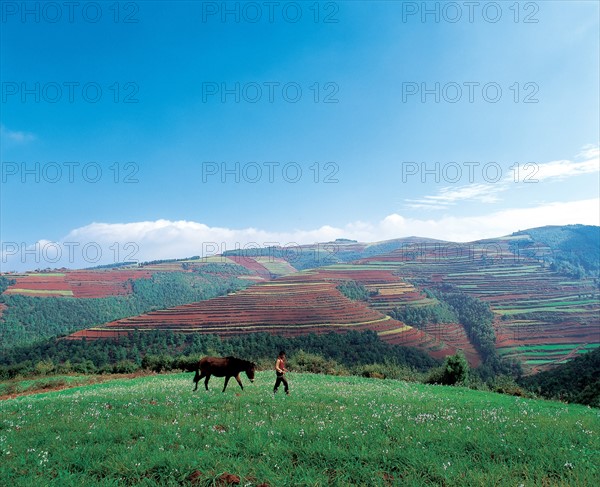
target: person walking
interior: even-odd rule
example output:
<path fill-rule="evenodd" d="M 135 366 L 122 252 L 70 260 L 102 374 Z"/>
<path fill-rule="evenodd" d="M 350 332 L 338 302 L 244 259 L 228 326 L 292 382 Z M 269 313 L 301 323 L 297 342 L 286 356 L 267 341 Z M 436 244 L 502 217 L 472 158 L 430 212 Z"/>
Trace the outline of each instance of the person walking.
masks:
<path fill-rule="evenodd" d="M 289 395 L 289 386 L 287 381 L 285 377 L 285 372 L 287 372 L 285 365 L 286 356 L 284 351 L 281 351 L 279 354 L 275 364 L 276 380 L 273 391 L 274 395 L 276 393 L 281 383 L 283 383 L 286 395 Z"/>

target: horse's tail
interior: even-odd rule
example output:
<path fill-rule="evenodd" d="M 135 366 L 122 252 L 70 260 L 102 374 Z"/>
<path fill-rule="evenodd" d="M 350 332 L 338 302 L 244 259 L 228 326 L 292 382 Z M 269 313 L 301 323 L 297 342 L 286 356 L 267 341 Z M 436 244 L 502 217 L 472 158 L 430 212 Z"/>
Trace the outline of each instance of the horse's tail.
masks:
<path fill-rule="evenodd" d="M 197 385 L 200 379 L 200 365 L 199 361 L 196 365 L 195 370 L 195 375 L 193 381 Z"/>

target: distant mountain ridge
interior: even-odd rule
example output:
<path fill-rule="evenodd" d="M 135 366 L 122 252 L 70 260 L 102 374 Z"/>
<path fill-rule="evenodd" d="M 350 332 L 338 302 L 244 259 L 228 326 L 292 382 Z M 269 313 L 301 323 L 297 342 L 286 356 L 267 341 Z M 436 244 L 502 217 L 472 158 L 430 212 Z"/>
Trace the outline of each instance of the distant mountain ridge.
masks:
<path fill-rule="evenodd" d="M 462 348 L 473 366 L 481 362 L 471 329 L 463 323 L 438 322 L 443 305 L 429 290 L 464 294 L 491 307 L 493 331 L 485 332 L 501 358 L 520 360 L 530 372 L 546 369 L 599 346 L 600 342 L 600 297 L 597 268 L 593 262 L 600 260 L 600 227 L 576 225 L 563 227 L 543 227 L 517 232 L 503 237 L 460 243 L 411 236 L 369 244 L 343 239 L 310 245 L 245 249 L 212 256 L 164 260 L 114 268 L 4 275 L 0 307 L 0 320 L 9 333 L 6 344 L 20 336 L 22 341 L 74 332 L 73 338 L 95 339 L 138 331 L 160 329 L 189 333 L 215 333 L 223 337 L 260 331 L 288 335 L 369 328 L 389 343 L 414 346 L 439 359 Z M 366 302 L 351 302 L 336 287 L 350 280 L 363 287 L 369 297 Z M 58 326 L 50 308 L 69 318 L 68 326 Z M 392 317 L 411 317 L 410 325 Z"/>
<path fill-rule="evenodd" d="M 600 227 L 585 225 L 569 225 L 567 226 L 546 226 L 513 233 L 513 236 L 529 236 L 533 241 L 547 246 L 552 253 L 552 262 L 555 267 L 554 270 L 576 277 L 587 275 L 598 277 L 600 270 Z"/>
<path fill-rule="evenodd" d="M 289 248 L 281 247 L 272 247 L 241 249 L 224 252 L 223 257 L 263 257 L 282 258 L 299 270 L 352 261 L 397 251 L 409 252 L 424 244 L 433 244 L 450 246 L 467 249 L 476 244 L 491 244 L 495 242 L 512 240 L 516 250 L 526 256 L 543 260 L 550 265 L 554 263 L 557 267 L 557 271 L 572 275 L 579 265 L 583 270 L 582 275 L 598 277 L 600 270 L 600 226 L 577 225 L 545 226 L 515 232 L 510 235 L 459 243 L 437 239 L 413 236 L 368 243 L 347 239 L 337 239 L 333 241 L 294 246 Z M 565 264 L 569 263 L 574 269 Z"/>

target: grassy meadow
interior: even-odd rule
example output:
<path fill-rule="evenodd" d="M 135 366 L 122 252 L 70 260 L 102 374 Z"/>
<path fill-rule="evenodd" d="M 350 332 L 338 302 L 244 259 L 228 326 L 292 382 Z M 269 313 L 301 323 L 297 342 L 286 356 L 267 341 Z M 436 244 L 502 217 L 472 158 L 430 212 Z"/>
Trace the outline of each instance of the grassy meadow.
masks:
<path fill-rule="evenodd" d="M 0 485 L 15 486 L 139 486 L 220 485 L 267 486 L 429 485 L 452 486 L 600 486 L 600 410 L 555 402 L 526 399 L 454 387 L 432 386 L 389 380 L 301 374 L 290 374 L 291 395 L 273 394 L 274 373 L 258 372 L 254 385 L 243 374 L 244 392 L 233 380 L 222 394 L 223 379 L 212 378 L 207 393 L 202 386 L 192 394 L 192 374 L 157 375 L 117 380 L 0 401 Z"/>

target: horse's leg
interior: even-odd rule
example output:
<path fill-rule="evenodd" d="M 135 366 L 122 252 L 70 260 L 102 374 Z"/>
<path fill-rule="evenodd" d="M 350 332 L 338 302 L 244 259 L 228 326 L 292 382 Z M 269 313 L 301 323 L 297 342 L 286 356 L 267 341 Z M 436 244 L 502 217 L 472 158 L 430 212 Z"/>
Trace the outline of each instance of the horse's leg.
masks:
<path fill-rule="evenodd" d="M 235 376 L 235 378 L 237 381 L 242 390 L 243 390 L 243 386 L 240 378 L 239 373 Z"/>
<path fill-rule="evenodd" d="M 205 377 L 204 373 L 200 374 L 198 370 L 197 369 L 196 374 L 193 380 L 195 383 L 195 387 L 192 391 L 196 391 L 198 387 L 198 384 L 201 379 Z"/>
<path fill-rule="evenodd" d="M 231 376 L 226 376 L 224 384 L 224 387 L 222 392 L 225 392 L 225 390 L 228 384 L 228 382 Z"/>
<path fill-rule="evenodd" d="M 205 388 L 208 392 L 208 383 L 211 376 L 212 375 L 208 374 L 206 375 L 205 384 Z"/>

